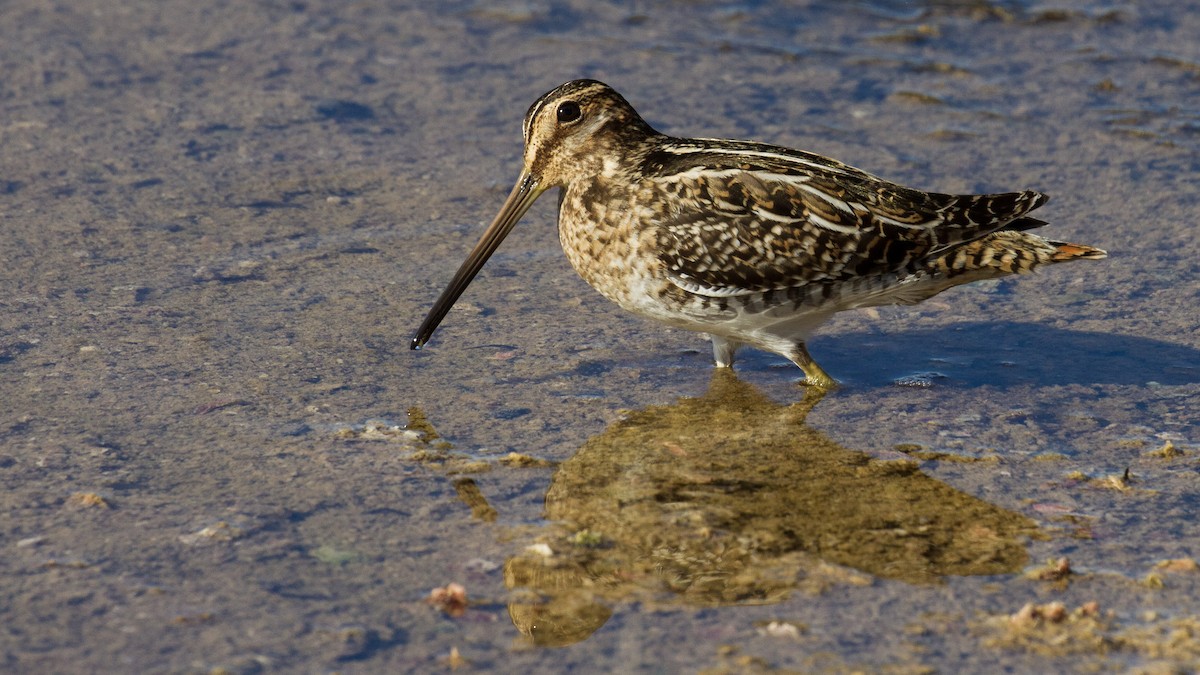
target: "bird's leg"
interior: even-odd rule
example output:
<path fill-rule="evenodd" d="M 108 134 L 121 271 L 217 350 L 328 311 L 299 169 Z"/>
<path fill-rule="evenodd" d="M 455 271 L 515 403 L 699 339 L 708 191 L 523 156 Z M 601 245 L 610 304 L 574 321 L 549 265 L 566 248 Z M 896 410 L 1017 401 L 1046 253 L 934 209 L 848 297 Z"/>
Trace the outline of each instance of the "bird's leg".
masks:
<path fill-rule="evenodd" d="M 714 359 L 717 367 L 726 368 L 732 367 L 736 350 L 741 346 L 740 342 L 732 341 L 724 337 L 713 334 L 708 334 L 713 345 Z"/>
<path fill-rule="evenodd" d="M 824 371 L 812 358 L 808 351 L 804 342 L 797 342 L 790 357 L 791 361 L 800 368 L 806 374 L 805 385 L 825 390 L 837 387 L 837 382 Z"/>

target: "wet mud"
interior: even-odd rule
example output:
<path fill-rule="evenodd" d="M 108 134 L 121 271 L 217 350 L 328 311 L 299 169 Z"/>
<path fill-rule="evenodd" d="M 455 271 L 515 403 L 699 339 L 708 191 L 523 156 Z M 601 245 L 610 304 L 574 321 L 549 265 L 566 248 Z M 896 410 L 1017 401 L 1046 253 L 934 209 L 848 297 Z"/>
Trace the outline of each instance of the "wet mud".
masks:
<path fill-rule="evenodd" d="M 0 11 L 0 600 L 0 669 L 9 672 L 812 672 L 1187 672 L 1198 664 L 1200 408 L 1200 244 L 1195 236 L 1200 190 L 1200 14 L 1191 3 L 861 2 L 730 4 L 160 2 L 13 0 Z M 1033 276 L 959 287 L 919 305 L 839 314 L 810 341 L 810 351 L 844 386 L 815 402 L 797 383 L 800 371 L 772 354 L 740 353 L 735 379 L 713 375 L 708 342 L 622 314 L 575 276 L 558 246 L 552 198 L 536 203 L 421 352 L 407 350 L 410 336 L 519 173 L 521 115 L 540 93 L 577 76 L 610 82 L 658 129 L 678 135 L 757 139 L 822 153 L 914 187 L 948 192 L 1038 189 L 1050 193 L 1045 234 L 1109 250 L 1108 260 L 1055 267 Z"/>

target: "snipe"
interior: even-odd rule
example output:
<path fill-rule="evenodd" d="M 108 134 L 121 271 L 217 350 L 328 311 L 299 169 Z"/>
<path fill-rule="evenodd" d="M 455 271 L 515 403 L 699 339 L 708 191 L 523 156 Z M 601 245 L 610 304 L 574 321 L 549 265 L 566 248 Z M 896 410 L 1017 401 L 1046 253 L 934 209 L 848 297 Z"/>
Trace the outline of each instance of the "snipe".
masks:
<path fill-rule="evenodd" d="M 827 389 L 836 383 L 810 356 L 804 342 L 812 331 L 836 312 L 854 308 L 919 302 L 958 284 L 1032 271 L 1042 264 L 1106 257 L 1096 248 L 1050 240 L 1027 232 L 1046 223 L 1027 215 L 1048 198 L 1035 190 L 974 196 L 929 193 L 898 185 L 817 154 L 754 142 L 672 138 L 653 130 L 615 89 L 594 80 L 574 80 L 546 93 L 531 106 L 524 119 L 524 168 L 505 204 L 437 301 L 411 342 L 413 350 L 423 346 L 462 292 L 537 197 L 549 188 L 560 187 L 559 226 L 560 241 L 573 267 L 593 288 L 631 312 L 711 336 L 717 366 L 731 366 L 736 348 L 746 344 L 787 357 L 803 370 L 808 384 Z"/>

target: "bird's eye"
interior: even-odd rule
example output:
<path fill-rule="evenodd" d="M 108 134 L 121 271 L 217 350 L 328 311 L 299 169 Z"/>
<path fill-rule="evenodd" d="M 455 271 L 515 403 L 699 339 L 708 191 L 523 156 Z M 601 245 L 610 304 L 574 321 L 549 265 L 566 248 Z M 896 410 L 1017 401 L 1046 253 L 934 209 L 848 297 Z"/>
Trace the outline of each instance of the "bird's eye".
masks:
<path fill-rule="evenodd" d="M 574 101 L 566 101 L 558 106 L 556 113 L 559 123 L 569 123 L 574 122 L 580 119 L 582 115 L 581 109 L 578 103 Z"/>

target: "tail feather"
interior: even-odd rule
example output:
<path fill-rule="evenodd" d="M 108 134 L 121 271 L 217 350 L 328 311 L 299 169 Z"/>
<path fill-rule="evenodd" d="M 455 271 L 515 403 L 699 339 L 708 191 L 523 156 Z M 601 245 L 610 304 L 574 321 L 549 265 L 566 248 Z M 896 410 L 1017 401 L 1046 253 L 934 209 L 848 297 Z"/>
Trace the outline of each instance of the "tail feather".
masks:
<path fill-rule="evenodd" d="M 1103 250 L 1089 246 L 1057 241 L 1048 241 L 1048 243 L 1055 247 L 1056 251 L 1051 256 L 1051 262 L 1062 262 L 1075 259 L 1102 259 L 1107 257 L 1107 252 Z"/>
<path fill-rule="evenodd" d="M 863 294 L 854 306 L 869 306 L 887 304 L 914 304 L 955 286 L 976 281 L 1032 272 L 1042 265 L 1081 259 L 1101 259 L 1108 255 L 1105 251 L 1088 246 L 1048 240 L 1040 236 L 1019 231 L 1005 229 L 958 246 L 936 257 L 920 261 L 910 274 L 900 277 L 897 284 L 885 284 L 875 292 Z"/>
<path fill-rule="evenodd" d="M 987 278 L 1031 272 L 1040 265 L 1079 259 L 1098 259 L 1106 257 L 1106 251 L 1088 246 L 1050 240 L 1035 234 L 1005 229 L 957 247 L 936 259 L 926 262 L 933 268 L 950 278 L 965 274 L 977 278 Z"/>

